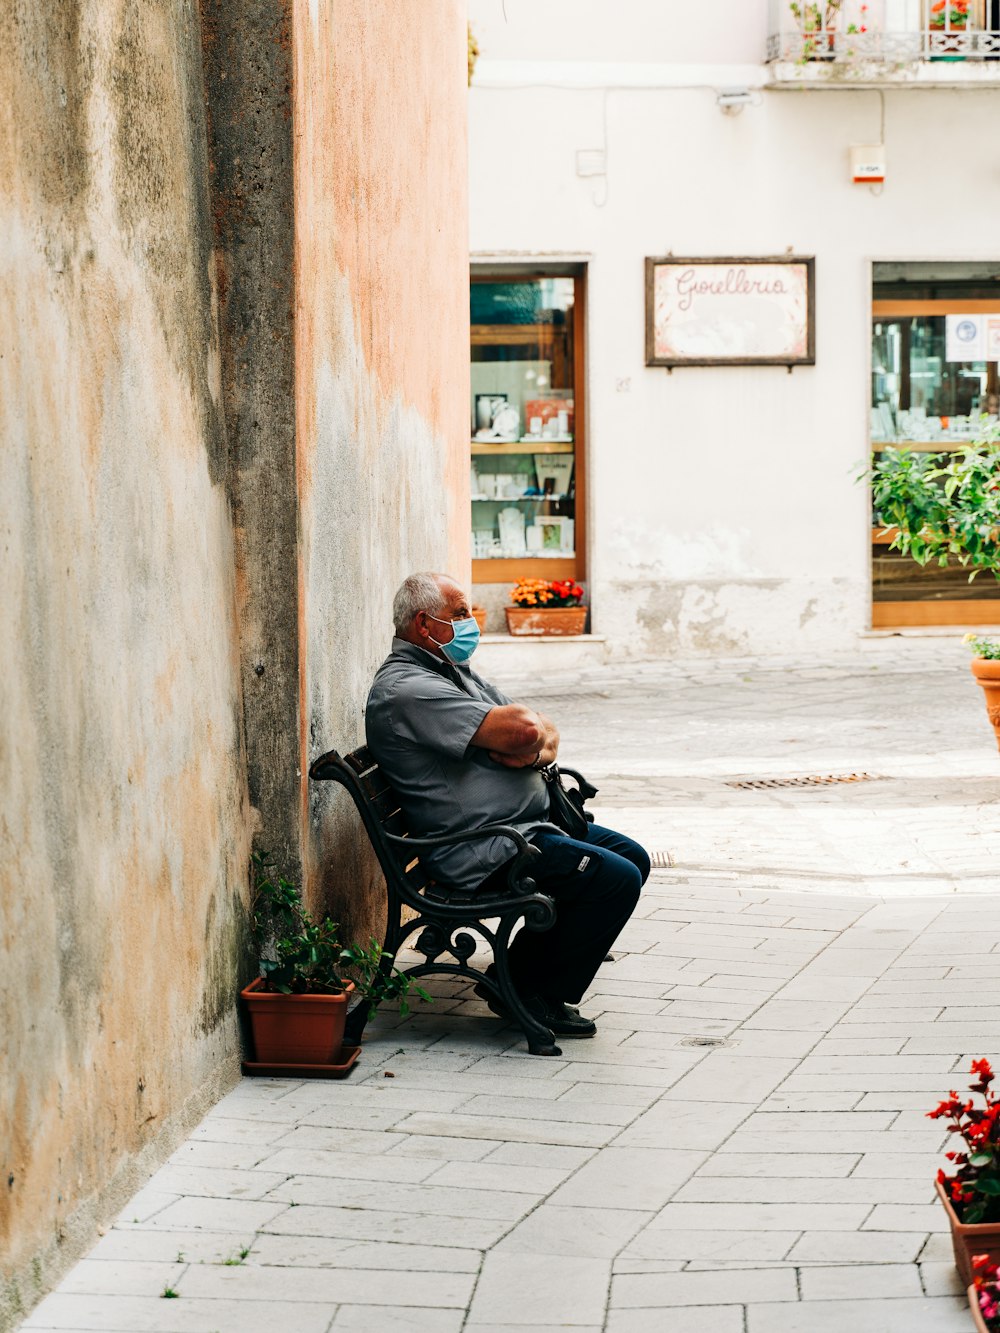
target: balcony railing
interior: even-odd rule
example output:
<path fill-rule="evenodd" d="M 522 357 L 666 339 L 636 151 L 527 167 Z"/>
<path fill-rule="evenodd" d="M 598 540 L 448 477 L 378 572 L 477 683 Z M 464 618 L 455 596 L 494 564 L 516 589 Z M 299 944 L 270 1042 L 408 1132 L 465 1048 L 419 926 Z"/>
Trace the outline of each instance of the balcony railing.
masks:
<path fill-rule="evenodd" d="M 814 4 L 797 0 L 771 0 L 767 58 L 770 63 L 881 65 L 898 68 L 924 61 L 1000 61 L 1000 0 L 819 0 Z"/>

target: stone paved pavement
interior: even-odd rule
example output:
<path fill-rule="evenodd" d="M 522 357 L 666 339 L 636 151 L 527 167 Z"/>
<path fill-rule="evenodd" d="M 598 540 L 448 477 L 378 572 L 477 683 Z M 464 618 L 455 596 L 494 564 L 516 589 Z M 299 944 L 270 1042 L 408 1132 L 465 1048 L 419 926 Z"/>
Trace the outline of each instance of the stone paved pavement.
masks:
<path fill-rule="evenodd" d="M 870 656 L 837 664 L 630 668 L 529 683 L 519 690 L 561 721 L 564 753 L 599 782 L 598 815 L 672 853 L 675 865 L 654 874 L 635 917 L 584 1005 L 600 1021 L 597 1039 L 565 1044 L 562 1059 L 528 1058 L 521 1040 L 461 987 L 434 985 L 438 999 L 406 1022 L 380 1015 L 350 1081 L 245 1080 L 216 1108 L 23 1328 L 246 1333 L 282 1326 L 297 1333 L 524 1333 L 570 1326 L 577 1333 L 941 1333 L 970 1328 L 931 1184 L 945 1136 L 923 1116 L 978 1054 L 1000 1056 L 1000 764 L 978 695 L 954 643 L 884 645 Z M 816 789 L 745 789 L 726 785 L 741 778 L 868 772 L 874 780 Z"/>

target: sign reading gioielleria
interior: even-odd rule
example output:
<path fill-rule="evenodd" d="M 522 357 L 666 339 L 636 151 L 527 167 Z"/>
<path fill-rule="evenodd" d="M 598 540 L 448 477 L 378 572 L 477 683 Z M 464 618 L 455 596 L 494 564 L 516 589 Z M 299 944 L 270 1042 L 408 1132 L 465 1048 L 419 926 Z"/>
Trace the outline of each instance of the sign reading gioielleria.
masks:
<path fill-rule="evenodd" d="M 775 258 L 646 258 L 646 365 L 683 366 L 774 364 L 790 366 L 815 363 L 814 316 L 814 258 L 789 255 Z"/>

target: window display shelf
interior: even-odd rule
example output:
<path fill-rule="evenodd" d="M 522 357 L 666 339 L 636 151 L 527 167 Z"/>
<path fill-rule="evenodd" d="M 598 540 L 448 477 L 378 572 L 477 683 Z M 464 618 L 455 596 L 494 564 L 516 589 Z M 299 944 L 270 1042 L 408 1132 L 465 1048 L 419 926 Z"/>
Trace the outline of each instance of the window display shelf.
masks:
<path fill-rule="evenodd" d="M 474 557 L 476 561 L 486 562 L 510 560 L 533 561 L 574 560 L 576 554 L 574 550 L 555 552 L 556 551 L 527 551 L 514 555 L 509 552 L 500 552 L 495 555 L 482 555 Z"/>
<path fill-rule="evenodd" d="M 525 502 L 537 503 L 550 502 L 561 502 L 573 498 L 563 494 L 550 494 L 533 496 L 524 495 L 515 497 L 494 497 L 482 495 L 473 495 L 471 499 L 473 504 L 482 504 L 486 503 L 497 504 L 515 504 Z"/>
<path fill-rule="evenodd" d="M 887 440 L 871 442 L 871 451 L 876 452 L 881 452 L 891 448 L 919 452 L 938 452 L 959 451 L 971 447 L 978 442 L 971 437 L 962 438 L 948 437 L 933 441 Z"/>
<path fill-rule="evenodd" d="M 573 441 L 561 442 L 541 440 L 537 442 L 531 441 L 507 441 L 494 443 L 471 441 L 472 455 L 492 455 L 563 454 L 573 454 L 575 446 Z"/>

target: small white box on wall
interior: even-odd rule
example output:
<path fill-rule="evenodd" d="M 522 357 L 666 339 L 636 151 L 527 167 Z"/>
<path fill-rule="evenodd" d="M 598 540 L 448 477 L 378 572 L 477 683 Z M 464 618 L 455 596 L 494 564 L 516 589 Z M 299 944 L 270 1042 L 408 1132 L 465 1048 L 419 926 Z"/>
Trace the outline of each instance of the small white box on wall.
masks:
<path fill-rule="evenodd" d="M 883 183 L 886 175 L 886 155 L 884 145 L 855 145 L 850 148 L 850 164 L 853 183 Z"/>

